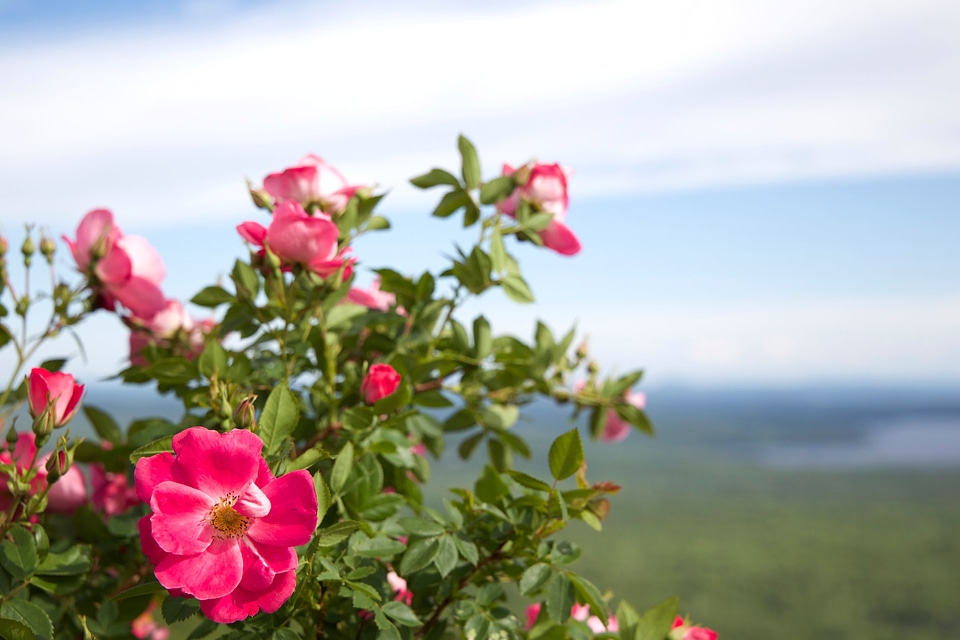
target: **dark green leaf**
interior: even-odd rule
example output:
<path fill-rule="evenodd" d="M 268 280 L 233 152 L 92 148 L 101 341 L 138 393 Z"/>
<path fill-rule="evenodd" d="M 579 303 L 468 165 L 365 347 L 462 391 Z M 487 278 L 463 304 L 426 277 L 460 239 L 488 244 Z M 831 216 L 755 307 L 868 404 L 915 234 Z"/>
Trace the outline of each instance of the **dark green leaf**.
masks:
<path fill-rule="evenodd" d="M 636 640 L 663 640 L 671 628 L 679 606 L 679 598 L 672 597 L 662 601 L 644 613 L 637 623 L 635 635 Z"/>
<path fill-rule="evenodd" d="M 338 494 L 344 487 L 352 469 L 354 461 L 354 448 L 351 442 L 347 442 L 336 456 L 330 475 L 330 481 L 331 489 Z"/>
<path fill-rule="evenodd" d="M 409 574 L 420 570 L 429 565 L 433 561 L 440 547 L 436 538 L 422 538 L 409 545 L 401 560 L 399 571 L 401 575 L 405 576 Z"/>
<path fill-rule="evenodd" d="M 355 531 L 362 527 L 361 523 L 354 521 L 342 521 L 322 530 L 320 534 L 316 540 L 316 544 L 320 547 L 327 547 L 334 546 L 347 538 Z"/>
<path fill-rule="evenodd" d="M 479 561 L 479 552 L 475 543 L 468 539 L 462 533 L 457 533 L 453 535 L 454 543 L 462 557 L 473 565 L 476 566 Z"/>
<path fill-rule="evenodd" d="M 0 606 L 0 617 L 21 622 L 30 628 L 34 635 L 45 640 L 53 640 L 53 626 L 50 618 L 44 610 L 32 602 L 21 599 L 12 599 Z"/>
<path fill-rule="evenodd" d="M 516 186 L 515 178 L 511 175 L 497 177 L 483 184 L 480 190 L 480 202 L 483 204 L 493 204 L 507 197 L 512 193 Z"/>
<path fill-rule="evenodd" d="M 470 198 L 468 194 L 459 188 L 445 194 L 437 205 L 432 214 L 434 216 L 444 218 L 449 216 L 461 208 L 467 206 L 470 202 Z"/>
<path fill-rule="evenodd" d="M 475 492 L 478 497 L 485 502 L 490 503 L 496 503 L 501 497 L 509 494 L 509 488 L 494 468 L 489 465 L 486 465 L 480 477 L 475 484 Z"/>
<path fill-rule="evenodd" d="M 563 573 L 554 573 L 548 584 L 546 604 L 548 614 L 551 620 L 559 624 L 564 623 L 568 618 L 575 600 L 575 591 L 573 585 L 567 576 Z"/>
<path fill-rule="evenodd" d="M 551 473 L 556 480 L 562 480 L 574 474 L 580 467 L 584 459 L 584 453 L 578 430 L 576 428 L 558 437 L 550 447 L 548 459 Z"/>
<path fill-rule="evenodd" d="M 616 403 L 615 410 L 620 417 L 648 435 L 654 435 L 654 430 L 652 425 L 646 415 L 645 412 L 633 405 L 626 403 Z"/>
<path fill-rule="evenodd" d="M 186 619 L 196 614 L 199 610 L 199 602 L 193 598 L 185 597 L 175 597 L 169 596 L 163 602 L 161 608 L 161 612 L 164 619 L 169 625 Z"/>
<path fill-rule="evenodd" d="M 473 435 L 461 442 L 461 443 L 458 447 L 458 454 L 460 458 L 465 460 L 469 458 L 475 448 L 481 441 L 485 434 L 482 431 Z"/>
<path fill-rule="evenodd" d="M 568 577 L 574 586 L 578 601 L 584 604 L 589 605 L 591 612 L 605 620 L 607 617 L 607 605 L 602 596 L 598 588 L 588 580 L 574 573 L 569 573 Z"/>
<path fill-rule="evenodd" d="M 422 624 L 413 611 L 405 603 L 394 600 L 383 605 L 382 609 L 385 614 L 394 620 L 406 626 L 416 627 Z"/>
<path fill-rule="evenodd" d="M 510 470 L 505 472 L 518 483 L 525 487 L 540 491 L 550 492 L 551 488 L 550 485 L 534 477 L 522 472 L 514 470 Z"/>
<path fill-rule="evenodd" d="M 30 627 L 23 623 L 16 620 L 0 617 L 0 638 L 7 640 L 35 640 L 36 637 Z"/>
<path fill-rule="evenodd" d="M 365 229 L 371 231 L 376 230 L 380 230 L 389 229 L 390 225 L 389 221 L 385 218 L 381 216 L 373 216 L 368 220 Z"/>
<path fill-rule="evenodd" d="M 4 539 L 0 545 L 0 564 L 16 578 L 26 578 L 33 574 L 38 565 L 38 557 L 35 538 L 26 529 L 20 526 L 13 526 L 9 532 L 13 539 Z"/>
<path fill-rule="evenodd" d="M 122 591 L 113 597 L 114 600 L 123 600 L 128 598 L 165 592 L 167 591 L 159 582 L 153 581 L 143 583 Z"/>
<path fill-rule="evenodd" d="M 434 563 L 442 576 L 445 577 L 453 570 L 456 565 L 458 557 L 457 549 L 454 541 L 448 534 L 439 538 L 439 545 L 437 554 L 434 559 Z"/>
<path fill-rule="evenodd" d="M 389 558 L 404 551 L 407 547 L 402 542 L 383 536 L 377 536 L 377 537 L 366 540 L 358 545 L 355 550 L 356 554 L 362 557 L 383 558 Z"/>
<path fill-rule="evenodd" d="M 251 300 L 255 298 L 259 292 L 260 282 L 260 278 L 250 265 L 243 262 L 238 259 L 235 263 L 233 271 L 231 275 L 236 287 L 238 297 Z"/>
<path fill-rule="evenodd" d="M 431 520 L 425 518 L 413 517 L 408 517 L 399 519 L 399 524 L 408 532 L 415 535 L 426 536 L 436 536 L 444 533 L 445 529 L 439 524 Z"/>
<path fill-rule="evenodd" d="M 313 474 L 314 483 L 318 501 L 318 521 L 322 521 L 332 502 L 332 497 L 331 492 L 319 471 Z"/>
<path fill-rule="evenodd" d="M 227 353 L 217 340 L 210 340 L 205 346 L 203 351 L 197 360 L 198 369 L 203 376 L 210 378 L 217 374 L 222 374 L 225 370 L 227 366 Z"/>

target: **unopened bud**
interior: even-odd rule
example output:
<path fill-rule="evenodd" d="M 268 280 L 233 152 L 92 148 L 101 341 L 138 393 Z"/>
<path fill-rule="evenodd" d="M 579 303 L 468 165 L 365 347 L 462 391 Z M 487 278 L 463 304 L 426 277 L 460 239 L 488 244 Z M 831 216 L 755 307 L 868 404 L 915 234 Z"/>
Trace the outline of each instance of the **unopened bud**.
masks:
<path fill-rule="evenodd" d="M 261 209 L 272 210 L 272 204 L 270 196 L 266 192 L 250 188 L 249 191 L 250 195 L 255 206 Z"/>
<path fill-rule="evenodd" d="M 18 435 L 15 429 L 15 425 L 11 424 L 11 426 L 7 432 L 5 438 L 8 445 L 12 447 L 16 444 L 18 439 Z"/>
<path fill-rule="evenodd" d="M 596 375 L 599 371 L 599 367 L 595 361 L 590 361 L 587 366 L 587 370 L 590 375 Z"/>
<path fill-rule="evenodd" d="M 48 459 L 46 463 L 47 478 L 48 482 L 53 483 L 65 474 L 69 469 L 72 463 L 71 457 L 66 450 L 57 450 Z"/>
<path fill-rule="evenodd" d="M 41 237 L 40 244 L 40 250 L 49 264 L 53 264 L 53 259 L 56 249 L 56 244 L 52 239 L 44 235 Z"/>
<path fill-rule="evenodd" d="M 588 354 L 588 342 L 585 338 L 579 345 L 576 351 L 576 356 L 581 359 L 586 357 Z"/>
<path fill-rule="evenodd" d="M 563 403 L 567 402 L 570 398 L 570 393 L 564 389 L 559 389 L 554 392 L 554 396 L 555 400 L 559 403 Z"/>
<path fill-rule="evenodd" d="M 21 247 L 21 252 L 24 258 L 24 266 L 29 267 L 32 261 L 32 256 L 35 252 L 36 248 L 31 236 L 28 233 Z"/>
<path fill-rule="evenodd" d="M 37 446 L 41 446 L 41 439 L 44 443 L 48 439 L 54 428 L 55 417 L 51 411 L 52 405 L 46 408 L 35 417 L 32 424 L 32 429 L 37 438 Z"/>
<path fill-rule="evenodd" d="M 264 264 L 272 271 L 277 271 L 280 269 L 281 263 L 280 259 L 275 253 L 270 250 L 269 246 L 265 246 Z"/>
<path fill-rule="evenodd" d="M 234 413 L 233 418 L 236 425 L 240 428 L 252 431 L 256 431 L 255 407 L 254 403 L 257 397 L 256 394 L 243 399 Z"/>
<path fill-rule="evenodd" d="M 9 248 L 9 244 L 7 238 L 4 236 L 0 235 L 0 257 L 4 256 Z"/>
<path fill-rule="evenodd" d="M 517 169 L 511 176 L 515 179 L 517 185 L 522 186 L 526 184 L 529 179 L 532 170 L 531 163 L 528 163 Z"/>

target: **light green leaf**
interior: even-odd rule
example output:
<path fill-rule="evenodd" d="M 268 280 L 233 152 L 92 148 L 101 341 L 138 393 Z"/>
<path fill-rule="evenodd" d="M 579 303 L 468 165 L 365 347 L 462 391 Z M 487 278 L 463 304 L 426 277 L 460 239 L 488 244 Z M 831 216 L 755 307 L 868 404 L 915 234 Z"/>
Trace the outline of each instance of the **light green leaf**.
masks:
<path fill-rule="evenodd" d="M 662 601 L 644 613 L 637 623 L 635 635 L 636 640 L 663 640 L 671 628 L 679 606 L 679 598 L 672 597 Z"/>
<path fill-rule="evenodd" d="M 439 168 L 435 168 L 424 174 L 416 177 L 410 180 L 411 184 L 421 189 L 426 189 L 441 185 L 446 185 L 459 187 L 460 183 L 457 178 L 448 172 Z"/>
<path fill-rule="evenodd" d="M 147 457 L 165 452 L 172 452 L 172 440 L 173 436 L 167 436 L 138 448 L 130 454 L 130 461 L 135 464 L 140 458 Z"/>
<path fill-rule="evenodd" d="M 458 558 L 458 553 L 455 542 L 448 534 L 439 538 L 437 554 L 434 559 L 434 563 L 442 576 L 445 577 L 455 568 Z"/>
<path fill-rule="evenodd" d="M 532 292 L 526 282 L 520 275 L 514 274 L 510 274 L 501 280 L 500 284 L 504 292 L 508 297 L 516 302 L 525 303 L 534 302 L 534 297 Z"/>
<path fill-rule="evenodd" d="M 334 462 L 330 475 L 330 479 L 331 489 L 338 494 L 343 488 L 350 474 L 354 461 L 354 448 L 352 443 L 348 441 L 337 455 Z"/>
<path fill-rule="evenodd" d="M 437 554 L 439 548 L 439 544 L 436 538 L 422 538 L 409 545 L 400 562 L 399 573 L 404 576 L 420 570 L 429 565 Z"/>
<path fill-rule="evenodd" d="M 321 473 L 318 471 L 313 474 L 314 483 L 318 502 L 318 522 L 322 521 L 332 502 L 332 498 L 331 491 L 322 477 Z"/>
<path fill-rule="evenodd" d="M 467 188 L 472 189 L 480 185 L 481 177 L 481 170 L 478 155 L 475 147 L 465 136 L 461 135 L 458 138 L 458 146 L 462 159 L 462 175 Z"/>
<path fill-rule="evenodd" d="M 296 396 L 288 387 L 286 380 L 271 391 L 260 417 L 258 434 L 264 443 L 264 455 L 276 454 L 291 435 L 295 429 L 299 420 L 299 402 Z"/>
<path fill-rule="evenodd" d="M 403 602 L 394 600 L 383 605 L 382 609 L 385 614 L 394 620 L 406 626 L 414 627 L 421 626 L 422 622 L 417 617 L 413 610 Z"/>
<path fill-rule="evenodd" d="M 440 524 L 428 519 L 415 517 L 402 518 L 398 521 L 401 527 L 411 534 L 425 536 L 434 536 L 443 534 L 445 530 Z"/>
<path fill-rule="evenodd" d="M 208 378 L 210 378 L 219 372 L 221 375 L 227 366 L 227 353 L 217 340 L 212 340 L 207 343 L 197 361 L 198 368 L 201 374 Z"/>
<path fill-rule="evenodd" d="M 537 563 L 527 568 L 523 573 L 520 580 L 519 587 L 521 594 L 527 596 L 537 589 L 544 585 L 550 579 L 552 572 L 550 566 L 544 563 Z"/>
<path fill-rule="evenodd" d="M 548 492 L 552 489 L 550 485 L 534 477 L 522 472 L 515 470 L 508 470 L 506 473 L 517 482 L 523 486 L 532 489 L 540 491 Z"/>
<path fill-rule="evenodd" d="M 34 635 L 45 640 L 53 640 L 53 626 L 50 618 L 44 610 L 32 602 L 22 599 L 12 599 L 0 606 L 0 617 L 20 622 L 29 627 Z"/>
<path fill-rule="evenodd" d="M 208 307 L 215 307 L 221 304 L 230 303 L 234 302 L 235 297 L 221 287 L 217 286 L 208 286 L 203 289 L 192 298 L 191 302 L 199 306 Z"/>

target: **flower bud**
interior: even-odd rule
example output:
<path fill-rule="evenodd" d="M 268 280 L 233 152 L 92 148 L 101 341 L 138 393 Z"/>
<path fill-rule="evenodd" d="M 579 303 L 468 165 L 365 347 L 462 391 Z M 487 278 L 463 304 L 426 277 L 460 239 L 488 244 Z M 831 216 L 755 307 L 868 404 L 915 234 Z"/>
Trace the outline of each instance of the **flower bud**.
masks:
<path fill-rule="evenodd" d="M 280 271 L 281 263 L 280 258 L 267 246 L 265 246 L 264 263 L 270 270 L 272 272 Z"/>
<path fill-rule="evenodd" d="M 254 403 L 257 397 L 256 395 L 252 395 L 243 399 L 234 413 L 233 419 L 238 428 L 246 429 L 255 432 L 256 428 L 255 407 Z"/>
<path fill-rule="evenodd" d="M 54 256 L 56 249 L 56 244 L 52 239 L 45 235 L 41 237 L 40 244 L 40 251 L 44 256 L 48 263 L 52 265 Z"/>
<path fill-rule="evenodd" d="M 580 359 L 587 357 L 588 353 L 588 340 L 584 339 L 577 348 L 576 352 L 576 356 Z"/>
<path fill-rule="evenodd" d="M 15 425 L 11 424 L 11 426 L 7 433 L 5 438 L 7 443 L 11 449 L 16 445 L 18 439 L 18 435 L 15 429 Z"/>
<path fill-rule="evenodd" d="M 591 376 L 595 376 L 599 371 L 599 367 L 595 361 L 590 361 L 587 366 L 587 371 Z"/>
<path fill-rule="evenodd" d="M 249 188 L 249 193 L 255 206 L 258 208 L 272 211 L 272 203 L 269 194 L 263 191 Z"/>
<path fill-rule="evenodd" d="M 32 261 L 32 256 L 35 252 L 36 248 L 31 236 L 28 233 L 21 247 L 21 252 L 24 258 L 24 266 L 29 267 Z"/>
<path fill-rule="evenodd" d="M 72 463 L 72 457 L 66 450 L 58 450 L 47 459 L 45 467 L 47 472 L 47 479 L 49 483 L 53 483 L 65 474 L 69 469 Z"/>
<path fill-rule="evenodd" d="M 8 249 L 9 245 L 7 238 L 4 236 L 0 235 L 0 257 L 3 257 L 6 253 Z"/>

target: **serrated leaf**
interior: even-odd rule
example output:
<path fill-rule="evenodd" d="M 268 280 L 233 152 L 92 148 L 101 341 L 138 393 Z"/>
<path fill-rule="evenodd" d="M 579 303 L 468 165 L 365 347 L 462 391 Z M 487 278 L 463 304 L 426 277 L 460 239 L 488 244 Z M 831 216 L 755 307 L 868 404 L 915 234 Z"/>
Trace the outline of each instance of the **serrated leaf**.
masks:
<path fill-rule="evenodd" d="M 27 600 L 19 599 L 12 599 L 0 606 L 0 617 L 20 622 L 27 626 L 35 636 L 46 640 L 53 640 L 53 626 L 50 618 L 46 612 L 37 605 Z"/>
<path fill-rule="evenodd" d="M 101 439 L 115 445 L 120 445 L 123 440 L 122 432 L 113 418 L 103 410 L 91 405 L 84 405 L 83 410 L 85 415 L 90 422 Z"/>
<path fill-rule="evenodd" d="M 31 576 L 38 567 L 38 557 L 35 538 L 22 526 L 13 526 L 9 532 L 13 539 L 5 539 L 0 546 L 0 564 L 9 571 L 11 575 L 17 578 L 25 578 Z"/>
<path fill-rule="evenodd" d="M 415 627 L 421 626 L 422 623 L 410 607 L 404 603 L 396 600 L 387 603 L 383 605 L 382 609 L 385 614 L 394 620 L 406 626 Z"/>
<path fill-rule="evenodd" d="M 341 450 L 337 455 L 330 473 L 330 484 L 331 488 L 335 493 L 339 493 L 343 488 L 349 476 L 354 463 L 354 448 L 352 443 L 348 441 L 344 445 Z"/>
<path fill-rule="evenodd" d="M 178 597 L 168 596 L 163 602 L 161 606 L 161 612 L 164 619 L 169 625 L 187 619 L 199 612 L 199 604 L 197 600 L 187 597 Z"/>
<path fill-rule="evenodd" d="M 453 175 L 443 169 L 433 168 L 428 172 L 410 180 L 411 184 L 421 189 L 426 189 L 441 185 L 447 185 L 457 187 L 461 186 L 459 180 Z"/>
<path fill-rule="evenodd" d="M 434 563 L 442 577 L 446 577 L 455 567 L 458 559 L 458 552 L 454 540 L 448 535 L 438 538 L 438 549 L 437 554 L 434 559 Z"/>
<path fill-rule="evenodd" d="M 422 569 L 427 566 L 432 562 L 438 551 L 439 545 L 436 538 L 422 538 L 409 545 L 400 562 L 399 573 L 404 576 Z"/>
<path fill-rule="evenodd" d="M 552 572 L 551 567 L 544 563 L 538 563 L 528 567 L 523 573 L 519 584 L 520 594 L 527 596 L 537 589 L 543 586 L 550 579 Z"/>
<path fill-rule="evenodd" d="M 172 452 L 172 442 L 173 436 L 171 435 L 154 441 L 135 450 L 130 455 L 130 461 L 134 464 L 141 458 L 147 457 L 165 452 Z"/>
<path fill-rule="evenodd" d="M 505 271 L 507 266 L 507 255 L 506 251 L 499 228 L 498 227 L 493 229 L 490 240 L 490 244 L 489 253 L 493 271 L 499 274 Z"/>
<path fill-rule="evenodd" d="M 406 549 L 406 545 L 399 541 L 385 536 L 378 536 L 359 543 L 355 549 L 355 554 L 362 557 L 381 558 L 388 558 L 402 552 Z"/>
<path fill-rule="evenodd" d="M 322 521 L 332 502 L 332 496 L 329 488 L 318 470 L 313 476 L 318 503 L 318 522 Z"/>
<path fill-rule="evenodd" d="M 409 517 L 405 518 L 401 518 L 398 522 L 406 531 L 412 534 L 424 536 L 434 536 L 443 534 L 445 530 L 440 524 L 428 519 L 415 517 Z"/>
<path fill-rule="evenodd" d="M 112 597 L 113 600 L 121 601 L 128 598 L 159 593 L 166 592 L 166 588 L 157 581 L 152 581 L 137 585 L 131 588 L 124 590 Z"/>
<path fill-rule="evenodd" d="M 206 618 L 205 617 L 196 628 L 187 636 L 187 640 L 198 640 L 209 635 L 218 629 L 220 625 Z"/>
<path fill-rule="evenodd" d="M 473 565 L 476 566 L 479 561 L 479 552 L 475 543 L 467 538 L 462 534 L 456 532 L 453 536 L 454 542 L 461 556 Z"/>
<path fill-rule="evenodd" d="M 443 218 L 448 217 L 461 208 L 466 207 L 470 202 L 470 198 L 468 194 L 459 188 L 445 194 L 435 208 L 432 214 L 433 216 Z"/>
<path fill-rule="evenodd" d="M 573 584 L 576 593 L 580 602 L 589 606 L 593 613 L 605 620 L 608 616 L 607 604 L 603 599 L 602 595 L 597 587 L 591 582 L 585 578 L 574 573 L 568 573 L 568 577 Z"/>
<path fill-rule="evenodd" d="M 462 160 L 462 175 L 467 188 L 472 189 L 480 185 L 481 177 L 481 170 L 478 155 L 475 147 L 465 136 L 461 135 L 458 138 L 458 148 L 460 152 Z"/>
<path fill-rule="evenodd" d="M 580 467 L 584 459 L 584 453 L 578 430 L 574 428 L 558 437 L 551 445 L 548 456 L 551 473 L 556 480 L 562 480 L 574 474 Z"/>
<path fill-rule="evenodd" d="M 299 403 L 297 397 L 288 387 L 286 380 L 272 390 L 266 402 L 259 421 L 258 436 L 264 441 L 264 455 L 275 454 L 280 451 L 281 447 L 292 434 L 299 420 Z"/>
<path fill-rule="evenodd" d="M 575 600 L 575 592 L 573 584 L 565 574 L 561 573 L 554 573 L 548 584 L 546 601 L 548 614 L 551 620 L 559 624 L 564 623 L 568 618 Z"/>
<path fill-rule="evenodd" d="M 534 477 L 522 472 L 515 470 L 508 470 L 506 473 L 517 482 L 523 486 L 532 489 L 540 491 L 548 492 L 552 489 L 550 485 Z"/>
<path fill-rule="evenodd" d="M 362 527 L 361 523 L 354 521 L 342 521 L 322 530 L 315 543 L 320 547 L 327 547 L 334 546 L 347 538 L 355 531 Z"/>
<path fill-rule="evenodd" d="M 7 640 L 35 640 L 35 635 L 29 626 L 19 621 L 0 617 L 0 638 Z"/>

